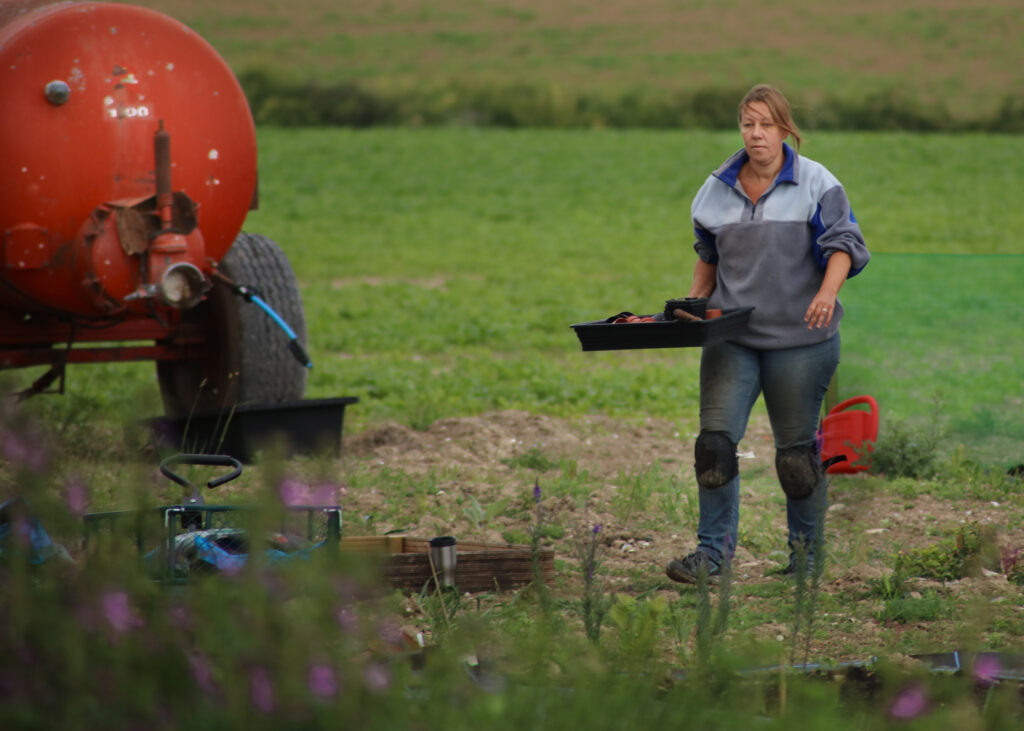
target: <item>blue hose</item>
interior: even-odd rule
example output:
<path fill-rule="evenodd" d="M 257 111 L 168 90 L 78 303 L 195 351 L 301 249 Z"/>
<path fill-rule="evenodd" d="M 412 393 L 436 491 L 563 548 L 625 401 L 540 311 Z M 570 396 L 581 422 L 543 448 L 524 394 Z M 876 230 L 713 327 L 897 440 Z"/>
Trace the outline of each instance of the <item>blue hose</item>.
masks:
<path fill-rule="evenodd" d="M 299 363 L 310 369 L 313 367 L 312 361 L 299 341 L 295 331 L 254 291 L 246 286 L 235 285 L 234 290 L 246 300 L 255 304 L 262 310 L 285 332 L 289 339 L 289 349 Z"/>

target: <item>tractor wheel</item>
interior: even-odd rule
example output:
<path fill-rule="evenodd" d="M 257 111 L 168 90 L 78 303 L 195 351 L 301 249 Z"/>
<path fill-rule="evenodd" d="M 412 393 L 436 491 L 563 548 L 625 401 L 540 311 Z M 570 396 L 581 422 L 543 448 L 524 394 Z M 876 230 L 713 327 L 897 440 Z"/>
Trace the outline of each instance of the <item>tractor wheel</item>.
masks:
<path fill-rule="evenodd" d="M 201 324 L 206 334 L 203 356 L 195 360 L 157 362 L 157 374 L 166 413 L 171 416 L 183 416 L 196 412 L 221 409 L 247 403 L 270 403 L 300 400 L 305 392 L 307 369 L 297 362 L 288 347 L 289 337 L 259 306 L 233 293 L 227 285 L 217 280 L 203 302 L 182 315 L 185 322 Z M 301 298 L 293 272 L 282 250 L 268 237 L 242 232 L 238 236 L 218 267 L 231 281 L 257 291 L 262 299 L 294 330 L 300 343 L 306 345 L 306 330 Z"/>

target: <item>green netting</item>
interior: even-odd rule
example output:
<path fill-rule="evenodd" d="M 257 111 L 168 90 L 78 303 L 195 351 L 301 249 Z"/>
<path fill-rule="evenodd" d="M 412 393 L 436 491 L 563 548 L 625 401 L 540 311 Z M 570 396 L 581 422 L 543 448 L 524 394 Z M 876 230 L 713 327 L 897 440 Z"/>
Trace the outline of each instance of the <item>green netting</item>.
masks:
<path fill-rule="evenodd" d="M 882 417 L 881 432 L 885 432 L 887 419 L 925 426 L 939 422 L 951 447 L 963 443 L 975 458 L 994 464 L 1024 463 L 1024 276 L 1024 255 L 942 255 L 876 254 L 863 276 L 850 280 L 840 295 L 847 313 L 843 323 L 843 358 L 837 378 L 840 399 L 868 393 L 877 399 Z"/>

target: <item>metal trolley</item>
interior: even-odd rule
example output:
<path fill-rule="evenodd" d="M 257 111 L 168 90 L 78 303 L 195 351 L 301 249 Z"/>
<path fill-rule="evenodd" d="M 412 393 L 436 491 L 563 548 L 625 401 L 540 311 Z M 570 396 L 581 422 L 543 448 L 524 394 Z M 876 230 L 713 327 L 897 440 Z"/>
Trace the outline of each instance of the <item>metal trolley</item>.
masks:
<path fill-rule="evenodd" d="M 254 551 L 261 551 L 262 559 L 270 564 L 310 558 L 316 552 L 338 552 L 342 530 L 342 508 L 338 505 L 314 505 L 288 506 L 268 524 L 257 507 L 242 505 L 207 505 L 200 487 L 175 470 L 182 465 L 221 467 L 229 470 L 206 481 L 206 487 L 212 489 L 236 479 L 242 472 L 242 462 L 228 455 L 177 454 L 160 462 L 160 473 L 184 488 L 181 503 L 145 509 L 99 512 L 85 515 L 85 551 L 114 532 L 133 543 L 146 569 L 154 578 L 166 583 L 179 583 L 204 575 L 238 572 L 249 561 Z M 264 529 L 262 538 L 252 530 L 257 524 Z"/>

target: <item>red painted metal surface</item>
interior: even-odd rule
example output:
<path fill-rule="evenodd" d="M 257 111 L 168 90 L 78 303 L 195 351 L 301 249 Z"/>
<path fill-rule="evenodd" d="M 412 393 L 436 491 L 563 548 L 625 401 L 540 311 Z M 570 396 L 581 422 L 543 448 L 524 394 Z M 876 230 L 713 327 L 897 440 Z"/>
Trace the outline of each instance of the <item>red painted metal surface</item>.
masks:
<path fill-rule="evenodd" d="M 177 320 L 174 309 L 152 289 L 172 266 L 204 279 L 231 246 L 253 201 L 256 187 L 256 147 L 254 126 L 244 94 L 228 66 L 205 40 L 176 20 L 144 8 L 121 4 L 85 2 L 51 4 L 5 3 L 0 22 L 0 346 L 17 347 L 27 322 L 40 342 L 60 343 L 71 322 L 101 321 L 107 325 L 144 318 L 150 338 L 166 337 Z M 119 340 L 116 328 L 107 330 L 108 339 Z M 158 141 L 161 122 L 167 139 Z"/>

